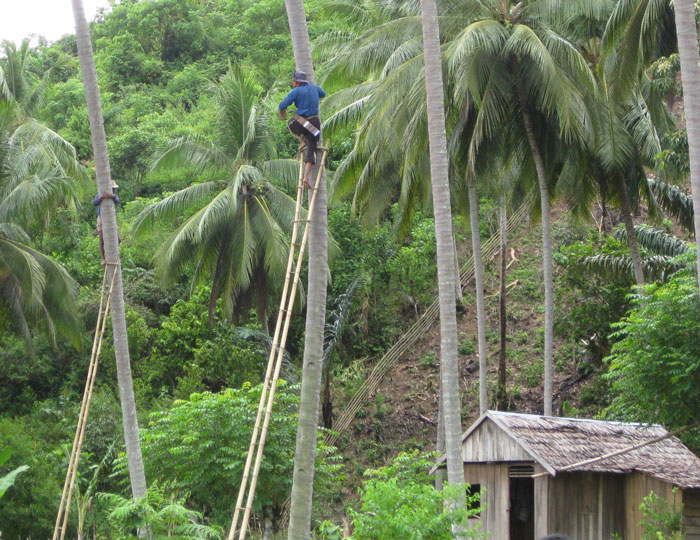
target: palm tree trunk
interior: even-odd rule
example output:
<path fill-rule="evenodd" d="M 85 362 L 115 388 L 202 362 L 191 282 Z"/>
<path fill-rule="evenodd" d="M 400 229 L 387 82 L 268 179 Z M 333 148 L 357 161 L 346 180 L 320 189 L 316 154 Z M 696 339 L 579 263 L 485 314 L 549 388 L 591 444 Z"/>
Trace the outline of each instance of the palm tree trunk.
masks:
<path fill-rule="evenodd" d="M 553 342 L 553 274 L 549 192 L 544 164 L 541 153 L 538 147 L 532 122 L 523 90 L 519 80 L 516 80 L 516 87 L 522 111 L 524 124 L 529 145 L 532 153 L 537 175 L 540 194 L 543 250 L 543 265 L 545 296 L 544 315 L 545 320 L 544 345 L 544 416 L 552 416 Z"/>
<path fill-rule="evenodd" d="M 439 400 L 438 423 L 436 433 L 436 451 L 440 457 L 445 453 L 445 436 L 444 421 L 443 404 L 442 389 L 440 386 L 439 396 Z M 443 468 L 438 468 L 435 473 L 435 486 L 437 490 L 441 491 L 443 487 L 445 472 Z"/>
<path fill-rule="evenodd" d="M 455 280 L 455 291 L 456 299 L 459 304 L 463 299 L 463 293 L 461 281 L 460 276 L 460 269 L 459 260 L 456 243 L 456 238 L 453 233 L 452 243 L 453 241 L 453 248 L 455 256 L 454 260 L 455 272 L 456 279 Z"/>
<path fill-rule="evenodd" d="M 101 205 L 101 218 L 103 230 L 105 253 L 107 262 L 117 262 L 117 271 L 114 284 L 111 303 L 111 316 L 117 375 L 119 388 L 128 467 L 133 498 L 145 496 L 147 487 L 139 438 L 138 424 L 131 372 L 125 315 L 118 235 L 115 208 L 112 200 L 106 198 Z M 82 0 L 72 0 L 79 57 L 82 72 L 91 131 L 98 192 L 102 194 L 111 192 L 111 177 L 98 84 L 89 31 L 84 12 Z"/>
<path fill-rule="evenodd" d="M 675 18 L 679 51 L 685 115 L 690 157 L 690 172 L 691 192 L 693 200 L 695 234 L 696 242 L 700 241 L 700 73 L 697 31 L 694 4 L 694 0 L 675 0 Z M 700 248 L 697 253 L 698 281 L 700 287 Z"/>
<path fill-rule="evenodd" d="M 497 399 L 499 410 L 506 410 L 507 406 L 506 377 L 506 325 L 507 321 L 506 316 L 506 281 L 507 265 L 506 261 L 507 257 L 507 204 L 505 192 L 500 195 L 499 229 L 500 273 L 499 280 L 500 284 L 499 297 L 500 344 L 499 355 L 498 380 L 498 394 Z"/>
<path fill-rule="evenodd" d="M 631 255 L 636 284 L 641 286 L 645 284 L 642 258 L 640 254 L 637 237 L 632 216 L 627 189 L 623 181 L 618 178 L 615 183 L 620 195 L 622 219 L 627 233 L 628 243 Z"/>
<path fill-rule="evenodd" d="M 431 177 L 437 253 L 438 286 L 440 310 L 441 340 L 440 350 L 441 358 L 441 382 L 445 431 L 445 439 L 448 481 L 453 485 L 464 484 L 464 472 L 461 451 L 461 415 L 458 368 L 454 256 L 452 239 L 453 231 L 450 196 L 444 107 L 444 96 L 436 0 L 421 0 L 426 90 Z M 461 497 L 452 502 L 459 508 L 465 505 L 464 491 L 460 490 Z"/>
<path fill-rule="evenodd" d="M 258 322 L 261 326 L 261 330 L 265 335 L 270 336 L 268 321 L 267 310 L 268 284 L 266 275 L 262 266 L 257 271 L 256 296 L 256 311 Z"/>
<path fill-rule="evenodd" d="M 487 383 L 487 357 L 485 333 L 486 329 L 486 321 L 484 301 L 484 271 L 482 259 L 479 228 L 478 200 L 475 180 L 473 174 L 468 174 L 467 182 L 468 187 L 470 214 L 470 224 L 474 264 L 477 310 L 477 326 L 479 369 L 479 406 L 480 414 L 484 414 L 488 408 Z"/>
<path fill-rule="evenodd" d="M 310 535 L 314 470 L 316 451 L 318 422 L 320 410 L 320 396 L 322 384 L 323 350 L 328 270 L 327 259 L 327 197 L 325 175 L 320 171 L 322 175 L 310 229 L 305 340 L 301 395 L 296 443 L 288 536 L 289 540 L 307 540 Z M 313 80 L 313 65 L 303 0 L 285 0 L 295 60 L 296 68 L 305 72 Z M 317 156 L 317 164 L 311 169 L 312 185 L 318 175 L 320 160 Z"/>

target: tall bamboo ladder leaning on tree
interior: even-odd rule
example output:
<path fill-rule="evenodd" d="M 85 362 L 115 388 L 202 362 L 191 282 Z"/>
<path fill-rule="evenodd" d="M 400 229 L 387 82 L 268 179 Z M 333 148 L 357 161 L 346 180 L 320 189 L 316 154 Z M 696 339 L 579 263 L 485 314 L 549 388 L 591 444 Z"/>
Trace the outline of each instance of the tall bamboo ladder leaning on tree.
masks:
<path fill-rule="evenodd" d="M 119 263 L 107 262 L 105 267 L 101 289 L 100 304 L 91 353 L 86 382 L 68 467 L 54 529 L 52 540 L 64 540 L 69 521 L 69 515 L 73 490 L 76 482 L 77 473 L 94 385 L 108 317 L 112 294 Z"/>
<path fill-rule="evenodd" d="M 240 517 L 241 521 L 238 536 L 239 540 L 244 540 L 246 536 L 267 434 L 277 385 L 285 350 L 295 297 L 299 282 L 304 253 L 307 243 L 310 225 L 320 184 L 328 149 L 324 147 L 317 147 L 323 152 L 315 183 L 311 189 L 309 206 L 306 218 L 302 219 L 302 205 L 304 190 L 304 176 L 305 162 L 300 151 L 300 166 L 298 179 L 296 203 L 288 261 L 278 315 L 256 418 L 229 534 L 227 540 L 234 540 Z M 300 223 L 305 223 L 301 242 L 297 242 Z M 246 491 L 248 491 L 245 506 L 242 506 Z M 250 470 L 252 462 L 255 455 L 252 475 Z"/>

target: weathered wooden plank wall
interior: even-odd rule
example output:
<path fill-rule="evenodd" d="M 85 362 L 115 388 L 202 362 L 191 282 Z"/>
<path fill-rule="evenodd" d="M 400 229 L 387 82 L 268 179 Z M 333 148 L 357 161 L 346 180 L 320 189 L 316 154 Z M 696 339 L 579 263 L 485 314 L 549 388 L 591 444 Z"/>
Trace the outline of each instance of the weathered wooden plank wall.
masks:
<path fill-rule="evenodd" d="M 536 520 L 536 536 L 559 533 L 575 538 L 591 540 L 608 540 L 613 533 L 625 533 L 625 523 L 623 507 L 624 495 L 624 482 L 622 476 L 591 473 L 563 473 L 553 477 L 541 477 L 542 482 L 536 483 L 536 517 L 541 506 L 546 506 L 547 510 L 546 519 Z M 540 485 L 546 482 L 547 486 Z M 546 500 L 541 498 L 546 495 Z"/>
<path fill-rule="evenodd" d="M 686 540 L 700 540 L 700 490 L 685 490 L 682 497 L 684 507 L 683 510 L 683 523 L 684 533 Z"/>
<path fill-rule="evenodd" d="M 675 503 L 678 508 L 682 501 L 682 494 L 679 490 L 674 496 L 672 485 L 668 483 L 641 473 L 632 473 L 624 476 L 625 480 L 625 502 L 626 532 L 624 536 L 625 540 L 641 540 L 642 536 L 642 530 L 639 525 L 642 519 L 642 514 L 639 508 L 643 498 L 647 496 L 652 491 L 660 497 Z"/>
<path fill-rule="evenodd" d="M 522 447 L 507 435 L 497 426 L 492 422 L 487 420 L 480 425 L 467 439 L 463 444 L 462 454 L 464 462 L 502 462 L 506 461 L 521 462 L 532 462 L 532 457 L 523 450 Z"/>
<path fill-rule="evenodd" d="M 508 464 L 465 464 L 465 481 L 470 484 L 480 484 L 482 489 L 482 503 L 487 506 L 482 512 L 479 520 L 471 520 L 470 525 L 476 525 L 481 524 L 483 530 L 491 533 L 490 538 L 496 538 L 504 540 L 509 540 L 509 499 Z"/>

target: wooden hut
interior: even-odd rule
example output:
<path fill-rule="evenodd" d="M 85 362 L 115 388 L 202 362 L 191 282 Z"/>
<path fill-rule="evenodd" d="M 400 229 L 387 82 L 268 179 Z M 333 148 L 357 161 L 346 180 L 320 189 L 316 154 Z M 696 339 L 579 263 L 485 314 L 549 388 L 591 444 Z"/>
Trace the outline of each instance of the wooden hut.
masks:
<path fill-rule="evenodd" d="M 463 436 L 462 453 L 466 480 L 474 491 L 481 491 L 484 508 L 478 518 L 483 530 L 490 532 L 493 540 L 536 540 L 548 534 L 564 534 L 575 540 L 608 540 L 615 533 L 626 540 L 641 539 L 642 532 L 639 523 L 642 517 L 639 508 L 643 498 L 652 491 L 680 508 L 682 502 L 685 539 L 700 540 L 700 460 L 674 436 L 620 455 L 564 471 L 567 466 L 612 453 L 667 435 L 664 427 L 489 411 L 477 420 Z"/>

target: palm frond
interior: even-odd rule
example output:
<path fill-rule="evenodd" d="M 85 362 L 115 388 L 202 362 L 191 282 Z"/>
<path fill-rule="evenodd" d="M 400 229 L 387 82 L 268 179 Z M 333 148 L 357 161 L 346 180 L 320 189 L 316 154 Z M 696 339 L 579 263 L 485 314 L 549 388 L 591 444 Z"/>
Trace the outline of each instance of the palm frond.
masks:
<path fill-rule="evenodd" d="M 276 159 L 264 162 L 261 167 L 262 173 L 276 185 L 281 186 L 289 190 L 294 190 L 297 184 L 300 172 L 300 161 L 293 159 Z"/>
<path fill-rule="evenodd" d="M 263 263 L 269 277 L 274 281 L 280 280 L 284 278 L 284 272 L 286 268 L 286 262 L 289 245 L 283 231 L 269 207 L 267 199 L 259 195 L 254 195 L 253 200 L 257 206 L 252 214 L 251 223 L 256 232 L 257 240 L 263 253 Z"/>
<path fill-rule="evenodd" d="M 231 142 L 229 150 L 234 156 L 244 147 L 249 136 L 250 117 L 254 112 L 257 99 L 257 93 L 253 83 L 243 72 L 238 64 L 230 64 L 228 70 L 220 80 L 217 87 L 219 104 L 221 112 L 222 128 L 226 133 L 226 140 Z"/>
<path fill-rule="evenodd" d="M 634 227 L 638 243 L 647 250 L 657 255 L 669 257 L 675 257 L 687 253 L 690 249 L 690 245 L 686 242 L 676 236 L 647 225 L 637 225 Z M 627 234 L 626 229 L 622 228 L 616 231 L 615 235 L 619 240 L 627 241 Z"/>
<path fill-rule="evenodd" d="M 629 285 L 634 284 L 634 266 L 630 256 L 606 255 L 587 256 L 580 265 L 582 271 L 595 274 L 604 279 L 613 279 L 620 280 Z M 672 274 L 681 268 L 682 264 L 675 262 L 674 258 L 661 255 L 656 255 L 643 259 L 643 270 L 645 279 L 649 281 L 666 280 Z"/>
<path fill-rule="evenodd" d="M 210 181 L 190 186 L 168 196 L 144 209 L 136 218 L 132 226 L 132 233 L 138 237 L 143 236 L 148 228 L 153 226 L 158 221 L 180 217 L 197 204 L 210 198 L 213 193 L 223 190 L 228 184 L 223 181 Z"/>
<path fill-rule="evenodd" d="M 522 67 L 519 71 L 526 96 L 535 103 L 537 108 L 549 117 L 558 119 L 561 133 L 567 139 L 587 140 L 588 136 L 586 129 L 586 113 L 580 91 L 559 66 L 548 47 L 553 41 L 551 34 L 546 33 L 541 37 L 531 28 L 525 25 L 517 24 L 504 48 L 505 53 L 520 55 L 519 63 Z"/>
<path fill-rule="evenodd" d="M 42 297 L 46 281 L 46 277 L 40 264 L 25 245 L 19 243 L 6 238 L 0 238 L 0 265 L 8 275 L 14 276 L 20 285 L 25 299 L 33 297 L 40 298 Z"/>
<path fill-rule="evenodd" d="M 335 350 L 341 338 L 351 314 L 352 306 L 357 296 L 367 282 L 363 275 L 357 275 L 350 283 L 344 292 L 338 297 L 335 308 L 328 314 L 327 321 L 325 326 L 323 360 L 324 365 L 328 365 L 328 361 Z"/>
<path fill-rule="evenodd" d="M 690 233 L 694 233 L 694 213 L 692 197 L 684 192 L 677 186 L 662 181 L 658 179 L 649 179 L 648 183 L 657 201 L 664 211 L 676 220 L 684 229 Z"/>
<path fill-rule="evenodd" d="M 504 26 L 497 20 L 489 19 L 475 21 L 468 25 L 455 39 L 450 42 L 445 51 L 446 56 L 449 68 L 453 71 L 464 62 L 471 57 L 477 52 L 496 54 L 500 53 L 508 40 L 508 33 Z"/>
<path fill-rule="evenodd" d="M 0 223 L 0 237 L 5 237 L 16 242 L 21 243 L 29 243 L 30 239 L 28 235 L 21 226 L 14 223 Z"/>
<path fill-rule="evenodd" d="M 0 97 L 1 97 L 9 101 L 12 97 L 2 65 L 0 65 Z"/>
<path fill-rule="evenodd" d="M 155 171 L 183 166 L 192 168 L 197 175 L 208 169 L 217 171 L 230 170 L 232 166 L 232 161 L 215 143 L 200 135 L 191 134 L 171 141 L 165 149 L 155 155 L 151 168 Z"/>

